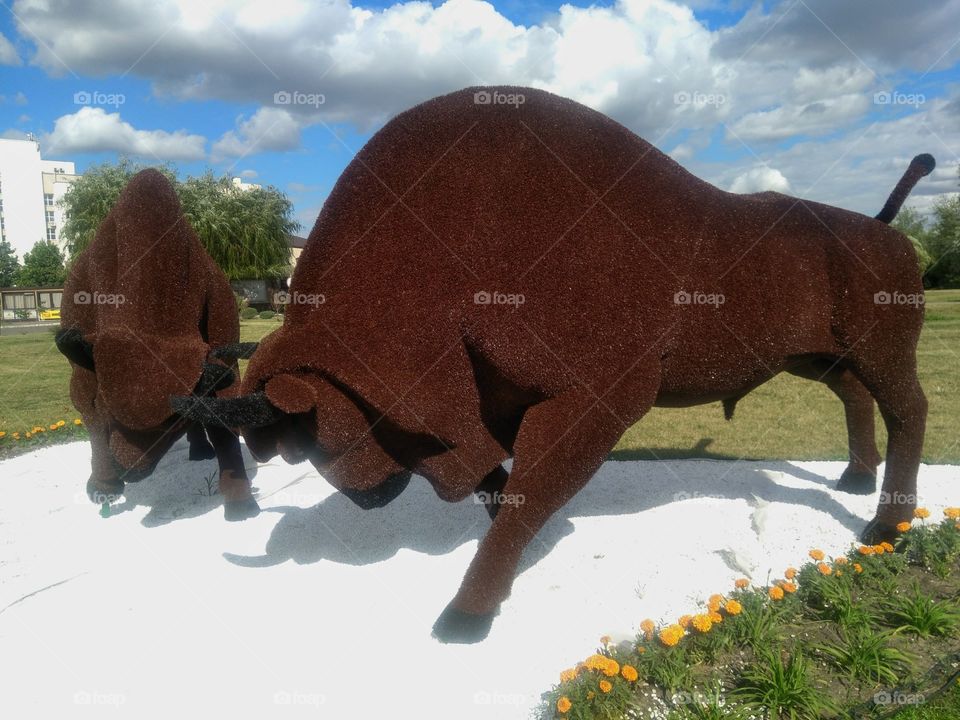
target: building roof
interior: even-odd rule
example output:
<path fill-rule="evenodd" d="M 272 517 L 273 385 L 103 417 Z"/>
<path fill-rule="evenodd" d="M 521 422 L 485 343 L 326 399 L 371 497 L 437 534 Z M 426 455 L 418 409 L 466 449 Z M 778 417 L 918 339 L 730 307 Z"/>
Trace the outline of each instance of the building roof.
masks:
<path fill-rule="evenodd" d="M 288 245 L 292 248 L 303 249 L 308 239 L 295 235 L 288 234 L 287 239 Z"/>

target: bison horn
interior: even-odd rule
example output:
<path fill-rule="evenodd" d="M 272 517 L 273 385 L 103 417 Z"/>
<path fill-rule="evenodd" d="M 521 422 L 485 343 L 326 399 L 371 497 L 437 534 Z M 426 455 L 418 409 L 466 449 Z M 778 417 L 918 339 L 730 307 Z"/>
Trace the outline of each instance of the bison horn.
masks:
<path fill-rule="evenodd" d="M 71 327 L 57 331 L 55 335 L 55 343 L 59 351 L 72 362 L 77 365 L 91 371 L 95 369 L 93 350 L 93 345 L 84 339 L 78 327 Z"/>
<path fill-rule="evenodd" d="M 225 389 L 234 383 L 236 378 L 232 369 L 228 366 L 211 363 L 203 363 L 202 371 L 200 379 L 194 392 L 197 395 L 207 395 L 212 392 Z"/>
<path fill-rule="evenodd" d="M 255 342 L 239 342 L 221 346 L 213 349 L 210 354 L 210 358 L 226 361 L 231 361 L 241 359 L 249 359 L 253 354 L 257 348 L 259 343 Z"/>
<path fill-rule="evenodd" d="M 874 218 L 880 221 L 889 224 L 896 216 L 907 197 L 918 181 L 923 177 L 931 173 L 935 167 L 936 163 L 932 155 L 924 153 L 914 157 L 907 169 L 890 195 L 881 211 Z"/>
<path fill-rule="evenodd" d="M 175 413 L 185 418 L 206 426 L 239 427 L 260 427 L 274 423 L 281 417 L 282 413 L 270 403 L 264 392 L 256 392 L 249 395 L 230 398 L 194 396 L 175 396 L 170 398 L 170 404 Z"/>

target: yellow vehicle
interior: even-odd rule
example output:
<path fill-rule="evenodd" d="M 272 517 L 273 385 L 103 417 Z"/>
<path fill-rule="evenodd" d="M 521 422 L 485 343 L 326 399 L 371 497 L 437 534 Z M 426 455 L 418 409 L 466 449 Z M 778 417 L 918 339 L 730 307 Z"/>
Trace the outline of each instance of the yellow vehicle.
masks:
<path fill-rule="evenodd" d="M 51 309 L 45 309 L 40 312 L 40 320 L 60 320 L 60 308 L 53 308 Z"/>

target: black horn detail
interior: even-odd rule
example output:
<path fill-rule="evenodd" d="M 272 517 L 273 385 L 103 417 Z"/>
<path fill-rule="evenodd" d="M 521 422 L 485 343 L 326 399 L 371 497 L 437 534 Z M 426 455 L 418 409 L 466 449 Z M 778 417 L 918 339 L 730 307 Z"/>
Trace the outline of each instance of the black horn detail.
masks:
<path fill-rule="evenodd" d="M 187 397 L 177 396 L 170 397 L 170 405 L 174 412 L 183 417 L 206 426 L 239 427 L 260 427 L 272 424 L 282 416 L 282 412 L 271 405 L 264 392 L 257 392 L 249 395 L 231 398 L 204 397 L 192 396 Z"/>
<path fill-rule="evenodd" d="M 935 160 L 932 155 L 926 153 L 915 156 L 890 195 L 881 211 L 874 218 L 888 224 L 895 218 L 906 198 L 920 179 L 932 172 L 936 165 Z"/>
<path fill-rule="evenodd" d="M 94 371 L 95 367 L 93 351 L 93 346 L 83 338 L 79 328 L 73 327 L 57 331 L 55 335 L 55 343 L 59 351 L 73 363 L 90 371 Z"/>
<path fill-rule="evenodd" d="M 194 392 L 197 395 L 206 395 L 212 392 L 225 389 L 235 382 L 236 377 L 232 369 L 228 366 L 211 363 L 203 363 L 202 372 L 200 379 Z"/>
<path fill-rule="evenodd" d="M 259 343 L 255 342 L 241 342 L 239 343 L 233 343 L 214 348 L 210 353 L 211 358 L 228 362 L 229 361 L 241 359 L 249 359 L 253 354 L 257 348 Z"/>

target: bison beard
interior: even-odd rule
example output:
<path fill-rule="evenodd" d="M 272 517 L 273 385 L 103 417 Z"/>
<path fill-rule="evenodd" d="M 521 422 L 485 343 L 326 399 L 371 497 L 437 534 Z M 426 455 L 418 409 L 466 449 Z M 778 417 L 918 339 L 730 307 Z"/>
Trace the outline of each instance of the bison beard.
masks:
<path fill-rule="evenodd" d="M 863 536 L 869 542 L 893 536 L 895 523 L 911 517 L 927 405 L 916 376 L 915 349 L 923 318 L 921 278 L 909 239 L 887 225 L 915 182 L 933 166 L 928 155 L 915 159 L 878 219 L 772 192 L 735 196 L 697 178 L 618 123 L 584 106 L 536 89 L 502 87 L 468 89 L 428 101 L 394 118 L 370 140 L 345 170 L 316 221 L 292 279 L 292 296 L 324 296 L 323 304 L 290 304 L 283 326 L 260 344 L 243 379 L 242 398 L 214 399 L 178 410 L 209 423 L 219 416 L 242 425 L 249 447 L 261 458 L 310 459 L 332 484 L 360 502 L 392 497 L 407 471 L 423 475 L 444 499 L 455 501 L 481 490 L 493 521 L 456 595 L 433 628 L 440 640 L 463 642 L 483 638 L 510 588 L 522 551 L 551 515 L 584 487 L 624 431 L 655 406 L 675 407 L 722 401 L 729 416 L 737 399 L 784 370 L 825 384 L 845 403 L 851 460 L 840 487 L 873 493 L 879 456 L 874 439 L 873 402 L 878 403 L 889 434 L 884 496 L 908 499 L 904 504 L 881 504 Z M 508 456 L 514 459 L 509 475 L 500 466 Z"/>
<path fill-rule="evenodd" d="M 86 490 L 95 503 L 113 499 L 122 494 L 125 484 L 148 476 L 171 445 L 186 432 L 190 445 L 190 460 L 219 459 L 219 484 L 227 520 L 240 520 L 259 513 L 247 478 L 236 433 L 222 427 L 205 428 L 170 411 L 169 396 L 193 392 L 198 398 L 235 396 L 239 387 L 236 357 L 252 352 L 248 344 L 239 344 L 239 327 L 233 294 L 224 275 L 200 246 L 199 240 L 184 216 L 172 184 L 157 170 L 144 170 L 132 178 L 99 228 L 93 241 L 75 260 L 63 294 L 61 329 L 56 336 L 57 347 L 72 363 L 71 396 L 91 434 L 92 472 Z M 97 299 L 110 297 L 115 301 L 101 304 Z"/>

